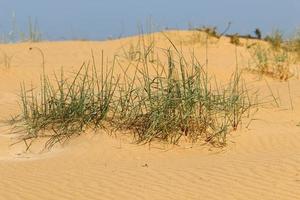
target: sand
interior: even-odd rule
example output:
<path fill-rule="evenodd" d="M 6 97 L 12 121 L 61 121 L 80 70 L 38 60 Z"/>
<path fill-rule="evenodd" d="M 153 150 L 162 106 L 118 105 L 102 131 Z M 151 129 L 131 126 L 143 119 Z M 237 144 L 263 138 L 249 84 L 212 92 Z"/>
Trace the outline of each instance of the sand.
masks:
<path fill-rule="evenodd" d="M 289 82 L 291 93 L 288 89 L 288 83 L 266 78 L 271 88 L 279 93 L 281 103 L 280 107 L 269 105 L 262 106 L 250 119 L 246 119 L 242 127 L 228 136 L 227 146 L 223 148 L 215 148 L 209 145 L 183 143 L 179 146 L 174 146 L 156 143 L 150 146 L 135 145 L 130 135 L 118 135 L 112 136 L 102 131 L 95 133 L 89 132 L 72 139 L 62 146 L 57 146 L 49 151 L 42 151 L 43 141 L 36 141 L 30 151 L 25 153 L 25 147 L 23 143 L 11 146 L 17 136 L 8 134 L 11 128 L 3 120 L 19 113 L 18 100 L 19 84 L 23 81 L 27 84 L 37 85 L 41 71 L 42 58 L 37 48 L 44 52 L 46 70 L 49 75 L 63 67 L 66 72 L 78 69 L 82 63 L 91 58 L 91 49 L 98 54 L 103 50 L 106 56 L 111 57 L 117 52 L 121 52 L 123 46 L 136 41 L 137 37 L 116 40 L 99 42 L 77 41 L 26 43 L 0 45 L 0 191 L 0 200 L 71 199 L 209 199 L 262 199 L 266 200 L 285 199 L 300 199 L 300 127 L 296 126 L 300 123 L 300 79 L 292 78 Z M 220 81 L 226 80 L 236 67 L 236 47 L 229 43 L 229 38 L 223 38 L 218 42 L 213 42 L 209 44 L 208 54 L 210 71 L 215 74 Z M 205 44 L 190 40 L 194 33 L 183 31 L 166 32 L 178 45 L 183 39 L 182 48 L 186 51 L 193 49 L 201 62 L 205 63 Z M 260 89 L 262 97 L 269 96 L 269 91 L 266 86 L 265 78 L 260 80 L 254 75 L 249 74 L 244 77 L 248 82 L 252 82 L 251 87 Z M 246 46 L 237 47 L 238 57 L 238 64 L 241 68 L 246 65 L 248 56 Z M 161 34 L 155 34 L 157 45 L 166 47 L 170 45 Z M 4 51 L 7 57 L 11 57 L 10 68 L 5 70 L 3 59 L 4 55 Z M 34 47 L 30 52 L 29 47 Z M 245 126 L 250 122 L 250 126 Z"/>

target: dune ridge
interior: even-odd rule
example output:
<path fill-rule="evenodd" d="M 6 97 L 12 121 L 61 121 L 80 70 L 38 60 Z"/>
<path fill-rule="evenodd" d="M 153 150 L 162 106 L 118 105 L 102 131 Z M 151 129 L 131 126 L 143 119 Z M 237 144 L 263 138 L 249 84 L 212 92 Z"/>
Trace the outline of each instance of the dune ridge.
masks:
<path fill-rule="evenodd" d="M 187 142 L 177 146 L 162 144 L 144 145 L 136 145 L 130 135 L 109 135 L 100 131 L 96 133 L 88 132 L 72 139 L 62 146 L 57 146 L 49 151 L 41 151 L 44 140 L 36 140 L 30 152 L 24 153 L 24 143 L 10 146 L 15 140 L 13 135 L 8 135 L 10 127 L 2 121 L 11 115 L 15 115 L 19 113 L 18 102 L 19 82 L 24 81 L 28 84 L 37 84 L 42 71 L 41 64 L 41 57 L 37 51 L 29 51 L 29 47 L 38 47 L 44 51 L 46 70 L 48 74 L 58 71 L 61 67 L 70 72 L 79 68 L 81 63 L 90 58 L 91 48 L 95 52 L 103 52 L 109 57 L 122 50 L 122 46 L 137 41 L 137 36 L 118 40 L 98 42 L 80 41 L 28 43 L 0 45 L 0 49 L 13 56 L 10 69 L 5 69 L 0 65 L 0 148 L 0 199 L 10 200 L 21 199 L 147 199 L 262 199 L 270 200 L 280 199 L 300 199 L 300 133 L 299 120 L 300 108 L 300 94 L 299 79 L 289 80 L 293 107 L 292 109 L 287 83 L 266 78 L 272 89 L 279 91 L 281 103 L 280 107 L 272 106 L 261 107 L 254 116 L 249 127 L 245 124 L 238 130 L 229 135 L 226 148 L 216 148 L 198 143 L 194 144 Z M 209 69 L 221 81 L 227 80 L 230 75 L 236 67 L 235 46 L 229 43 L 229 39 L 224 37 L 220 41 L 210 44 L 208 49 Z M 193 49 L 201 61 L 205 63 L 205 45 L 198 43 L 190 43 L 187 38 L 191 38 L 193 33 L 188 31 L 167 31 L 168 36 L 177 42 L 187 40 L 187 44 L 182 44 L 185 51 Z M 253 74 L 246 74 L 245 79 L 253 83 L 251 87 L 258 87 L 261 93 L 268 96 L 269 90 L 264 81 L 259 79 Z M 248 51 L 244 46 L 239 46 L 238 51 L 238 66 L 244 66 L 247 62 Z M 168 43 L 161 34 L 155 33 L 156 41 L 159 45 L 166 47 Z M 244 43 L 253 41 L 242 40 Z"/>

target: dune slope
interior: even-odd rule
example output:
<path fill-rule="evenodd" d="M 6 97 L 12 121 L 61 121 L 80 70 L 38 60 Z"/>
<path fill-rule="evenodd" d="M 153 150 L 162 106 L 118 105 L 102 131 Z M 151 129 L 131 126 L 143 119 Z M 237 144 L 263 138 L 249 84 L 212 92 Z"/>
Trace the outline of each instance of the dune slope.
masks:
<path fill-rule="evenodd" d="M 281 102 L 281 107 L 269 106 L 263 106 L 253 116 L 249 127 L 243 126 L 237 131 L 230 134 L 226 147 L 220 149 L 206 145 L 185 143 L 179 146 L 157 144 L 142 146 L 134 144 L 130 136 L 111 136 L 101 131 L 95 133 L 89 132 L 72 139 L 62 146 L 57 146 L 49 151 L 42 150 L 44 141 L 36 140 L 30 152 L 24 152 L 25 148 L 23 143 L 11 146 L 16 140 L 14 135 L 9 134 L 11 127 L 5 123 L 8 118 L 19 113 L 18 100 L 19 84 L 23 81 L 27 84 L 37 84 L 41 73 L 42 57 L 38 49 L 42 50 L 47 73 L 60 70 L 61 67 L 70 72 L 79 68 L 82 62 L 90 59 L 91 49 L 98 54 L 103 50 L 106 56 L 111 57 L 117 52 L 122 52 L 122 47 L 136 41 L 136 37 L 118 40 L 98 42 L 80 41 L 28 43 L 0 45 L 3 55 L 0 54 L 0 193 L 0 199 L 10 200 L 59 199 L 239 199 L 300 199 L 300 127 L 296 126 L 300 123 L 300 80 L 295 78 L 289 81 L 290 89 L 289 93 L 287 82 L 268 79 L 270 87 L 278 92 Z M 223 38 L 219 41 L 210 43 L 208 49 L 209 69 L 220 81 L 227 80 L 230 75 L 236 67 L 236 47 L 229 43 L 229 38 Z M 193 32 L 176 31 L 167 33 L 170 38 L 180 45 L 180 41 L 187 41 L 181 44 L 186 53 L 193 49 L 201 62 L 205 63 L 206 53 L 206 47 L 201 42 L 193 41 Z M 253 75 L 245 75 L 247 79 L 265 95 L 269 92 L 264 80 L 257 81 L 257 77 Z M 238 66 L 244 66 L 247 62 L 247 49 L 242 46 L 237 48 L 238 56 Z M 164 47 L 171 46 L 162 34 L 155 34 L 157 44 Z M 4 56 L 10 57 L 10 68 L 6 69 L 4 63 Z"/>

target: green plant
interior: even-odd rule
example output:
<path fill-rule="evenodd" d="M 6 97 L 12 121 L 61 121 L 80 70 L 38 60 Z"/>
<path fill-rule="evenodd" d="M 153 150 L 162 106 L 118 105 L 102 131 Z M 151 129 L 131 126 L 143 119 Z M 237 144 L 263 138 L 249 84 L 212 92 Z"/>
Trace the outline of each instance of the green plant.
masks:
<path fill-rule="evenodd" d="M 217 85 L 213 91 L 208 75 L 203 68 L 194 57 L 191 65 L 179 54 L 177 54 L 179 62 L 176 62 L 172 53 L 168 51 L 168 70 L 152 77 L 148 72 L 147 68 L 139 70 L 133 79 L 139 80 L 138 75 L 140 72 L 142 82 L 138 88 L 133 87 L 133 83 L 126 89 L 121 90 L 122 94 L 119 101 L 118 111 L 114 112 L 122 114 L 115 119 L 122 123 L 117 126 L 122 129 L 128 129 L 134 132 L 138 142 L 146 143 L 155 140 L 162 140 L 177 144 L 181 137 L 188 137 L 193 141 L 204 140 L 215 145 L 224 145 L 226 141 L 226 136 L 231 130 L 236 130 L 241 122 L 244 115 L 254 104 L 250 101 L 249 95 L 246 89 L 241 83 L 239 73 L 234 74 L 230 83 L 221 90 Z M 186 72 L 187 68 L 192 72 Z M 179 77 L 175 76 L 179 73 Z"/>
<path fill-rule="evenodd" d="M 28 25 L 28 40 L 31 42 L 37 42 L 41 40 L 41 35 L 42 35 L 40 31 L 39 30 L 38 24 L 37 21 L 33 22 L 31 18 L 29 18 Z"/>
<path fill-rule="evenodd" d="M 273 49 L 277 51 L 281 49 L 283 41 L 283 36 L 282 32 L 278 31 L 280 30 L 277 30 L 273 31 L 271 35 L 267 35 L 265 38 L 265 40 L 269 42 L 271 45 Z"/>
<path fill-rule="evenodd" d="M 256 28 L 254 32 L 256 37 L 258 38 L 256 39 L 261 39 L 262 38 L 262 34 L 260 29 L 258 28 Z"/>
<path fill-rule="evenodd" d="M 128 59 L 115 56 L 112 66 L 107 66 L 105 70 L 102 64 L 99 72 L 93 59 L 92 65 L 84 64 L 71 80 L 66 79 L 62 69 L 60 77 L 56 76 L 54 82 L 44 73 L 41 78 L 40 92 L 34 91 L 33 86 L 28 90 L 24 84 L 21 85 L 21 106 L 22 112 L 19 118 L 21 122 L 20 127 L 26 129 L 21 138 L 30 148 L 30 143 L 26 142 L 39 137 L 49 137 L 45 147 L 51 147 L 58 142 L 63 142 L 73 136 L 81 133 L 90 128 L 113 128 L 132 131 L 138 143 L 149 143 L 156 140 L 177 144 L 183 136 L 193 141 L 201 140 L 216 146 L 222 146 L 226 144 L 226 135 L 230 132 L 236 130 L 242 122 L 243 117 L 249 115 L 251 109 L 256 103 L 253 99 L 251 94 L 242 82 L 240 72 L 236 71 L 227 85 L 214 85 L 204 66 L 203 67 L 192 53 L 190 62 L 186 59 L 168 37 L 172 46 L 168 49 L 161 50 L 165 60 L 160 60 L 151 63 L 148 58 L 149 54 L 144 42 L 141 47 L 140 58 L 137 62 L 130 62 L 127 66 Z M 114 70 L 118 66 L 124 71 L 122 78 L 115 75 Z M 132 74 L 127 73 L 132 67 L 136 67 Z"/>
<path fill-rule="evenodd" d="M 211 37 L 219 38 L 220 36 L 218 32 L 217 31 L 217 27 L 209 27 L 203 26 L 205 27 L 200 28 L 199 31 L 202 31 L 206 33 Z"/>
<path fill-rule="evenodd" d="M 92 66 L 88 64 L 83 64 L 79 71 L 71 81 L 69 81 L 65 78 L 63 70 L 59 78 L 56 74 L 54 82 L 50 81 L 50 78 L 44 74 L 41 77 L 40 93 L 35 93 L 33 87 L 27 90 L 25 84 L 21 84 L 21 99 L 22 115 L 20 115 L 23 122 L 22 127 L 26 129 L 25 134 L 21 139 L 25 141 L 40 137 L 47 137 L 51 138 L 46 142 L 46 147 L 52 147 L 55 143 L 64 141 L 73 135 L 79 134 L 87 128 L 91 126 L 98 127 L 102 125 L 102 122 L 107 116 L 112 98 L 115 91 L 118 80 L 115 80 L 113 74 L 114 66 L 106 71 L 101 70 L 101 75 L 98 75 L 94 62 Z"/>

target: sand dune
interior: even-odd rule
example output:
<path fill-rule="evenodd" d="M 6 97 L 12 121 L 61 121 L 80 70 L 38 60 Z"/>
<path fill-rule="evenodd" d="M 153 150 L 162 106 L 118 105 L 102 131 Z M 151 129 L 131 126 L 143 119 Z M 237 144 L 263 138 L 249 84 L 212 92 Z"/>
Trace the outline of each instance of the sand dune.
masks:
<path fill-rule="evenodd" d="M 0 57 L 0 116 L 1 122 L 0 133 L 0 200 L 31 199 L 173 199 L 262 199 L 266 200 L 283 199 L 300 199 L 300 127 L 297 126 L 300 121 L 300 91 L 299 80 L 294 78 L 290 81 L 291 99 L 285 82 L 267 79 L 270 87 L 279 91 L 281 104 L 279 108 L 270 105 L 261 107 L 254 116 L 249 127 L 245 127 L 250 119 L 245 119 L 245 125 L 237 131 L 232 133 L 228 138 L 227 146 L 223 148 L 215 148 L 208 145 L 184 143 L 179 146 L 173 146 L 156 143 L 150 146 L 143 146 L 134 144 L 130 135 L 109 136 L 101 131 L 94 133 L 90 132 L 72 139 L 62 146 L 57 146 L 49 151 L 42 151 L 43 141 L 37 140 L 29 152 L 24 153 L 25 147 L 23 143 L 10 146 L 15 140 L 15 135 L 9 135 L 10 126 L 6 125 L 3 121 L 11 115 L 16 115 L 19 111 L 17 101 L 20 81 L 24 81 L 28 84 L 38 84 L 42 61 L 41 56 L 38 50 L 29 50 L 30 46 L 42 50 L 44 54 L 47 73 L 51 74 L 63 66 L 66 71 L 70 71 L 78 69 L 83 61 L 89 60 L 92 50 L 99 53 L 104 49 L 105 55 L 110 56 L 122 50 L 122 46 L 137 40 L 136 36 L 119 40 L 98 42 L 73 41 L 67 42 L 49 42 L 0 45 L 0 49 L 8 55 L 13 56 L 10 69 L 5 69 Z M 210 44 L 208 53 L 210 71 L 216 74 L 218 80 L 227 80 L 236 65 L 235 46 L 229 43 L 228 38 L 222 38 L 219 42 Z M 199 43 L 188 42 L 182 44 L 185 51 L 194 48 L 195 52 L 201 61 L 205 60 L 205 46 Z M 245 79 L 252 83 L 252 87 L 260 88 L 262 94 L 267 96 L 269 91 L 264 80 L 258 81 L 256 75 L 246 75 Z M 177 42 L 191 38 L 192 32 L 177 31 L 166 33 Z M 238 50 L 239 65 L 243 66 L 247 61 L 247 49 L 242 45 Z M 170 46 L 161 34 L 155 34 L 156 42 L 161 46 Z"/>

